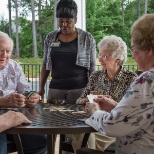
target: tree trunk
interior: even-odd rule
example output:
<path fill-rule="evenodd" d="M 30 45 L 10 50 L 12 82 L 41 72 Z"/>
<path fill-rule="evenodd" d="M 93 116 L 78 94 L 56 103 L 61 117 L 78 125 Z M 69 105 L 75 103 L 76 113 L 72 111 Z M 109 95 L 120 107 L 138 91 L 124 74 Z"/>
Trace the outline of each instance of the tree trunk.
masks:
<path fill-rule="evenodd" d="M 17 0 L 15 0 L 15 5 L 16 19 L 16 57 L 19 58 L 19 39 L 18 34 L 19 30 L 18 23 L 18 5 Z"/>
<path fill-rule="evenodd" d="M 41 49 L 43 49 L 43 40 L 42 31 L 41 24 L 42 26 L 41 13 L 41 0 L 39 0 L 38 11 L 39 27 L 39 35 L 40 41 Z"/>
<path fill-rule="evenodd" d="M 56 10 L 57 0 L 54 0 L 54 30 L 56 30 L 58 26 L 57 25 Z"/>
<path fill-rule="evenodd" d="M 148 2 L 148 0 L 145 0 L 145 14 L 147 14 Z"/>
<path fill-rule="evenodd" d="M 139 19 L 140 16 L 140 0 L 138 0 L 137 13 Z"/>
<path fill-rule="evenodd" d="M 11 13 L 11 0 L 8 0 L 8 4 L 9 18 L 9 35 L 12 39 L 12 26 Z"/>
<path fill-rule="evenodd" d="M 32 26 L 33 40 L 33 44 L 34 54 L 34 58 L 38 58 L 37 44 L 36 37 L 36 31 L 35 18 L 34 4 L 34 0 L 31 0 L 32 14 Z"/>
<path fill-rule="evenodd" d="M 122 0 L 121 7 L 122 5 L 122 23 L 124 26 L 124 0 Z"/>

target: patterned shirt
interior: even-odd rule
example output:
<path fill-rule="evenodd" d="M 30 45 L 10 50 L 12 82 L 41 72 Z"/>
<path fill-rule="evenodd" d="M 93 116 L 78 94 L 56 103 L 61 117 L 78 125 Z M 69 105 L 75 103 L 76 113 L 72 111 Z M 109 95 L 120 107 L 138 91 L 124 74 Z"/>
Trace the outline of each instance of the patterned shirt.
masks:
<path fill-rule="evenodd" d="M 101 133 L 110 136 L 120 137 L 117 140 L 116 154 L 153 154 L 154 152 L 154 69 L 152 69 L 148 71 L 141 74 L 130 86 L 126 93 L 122 99 L 114 109 L 109 113 L 104 111 L 98 110 L 94 112 L 92 116 L 88 119 L 87 118 L 86 123 L 90 125 L 95 128 L 95 129 Z"/>
<path fill-rule="evenodd" d="M 21 67 L 18 63 L 11 59 L 10 59 L 8 63 L 6 64 L 4 68 L 0 69 L 0 96 L 5 96 L 10 94 L 14 92 L 17 92 L 22 94 L 23 93 L 26 91 L 29 91 L 30 89 L 29 85 L 23 72 Z"/>
<path fill-rule="evenodd" d="M 84 67 L 88 69 L 90 73 L 95 70 L 96 64 L 96 44 L 94 39 L 92 35 L 88 32 L 81 30 L 83 29 L 76 28 L 78 33 L 78 48 L 76 61 L 76 65 Z M 52 64 L 51 55 L 52 47 L 51 49 L 51 44 L 57 40 L 58 32 L 59 34 L 60 30 L 56 30 L 54 31 L 49 33 L 46 37 L 44 43 L 44 51 L 43 64 L 47 65 L 46 66 L 46 70 L 52 70 Z"/>
<path fill-rule="evenodd" d="M 77 101 L 77 103 L 79 102 L 81 98 L 86 98 L 87 95 L 90 94 L 91 91 L 96 91 L 101 95 L 109 95 L 116 101 L 120 101 L 122 97 L 123 97 L 125 93 L 132 81 L 134 81 L 137 76 L 135 73 L 129 71 L 122 67 L 121 71 L 119 73 L 113 80 L 109 80 L 106 76 L 107 76 L 107 74 L 105 70 L 97 71 L 92 73 L 89 79 L 89 81 L 86 87 L 81 96 Z"/>

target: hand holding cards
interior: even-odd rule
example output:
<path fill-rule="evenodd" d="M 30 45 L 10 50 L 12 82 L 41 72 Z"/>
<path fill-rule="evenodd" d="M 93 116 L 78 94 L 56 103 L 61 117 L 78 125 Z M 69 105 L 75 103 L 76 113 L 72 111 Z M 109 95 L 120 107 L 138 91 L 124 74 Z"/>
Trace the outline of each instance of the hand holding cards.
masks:
<path fill-rule="evenodd" d="M 36 91 L 25 91 L 23 95 L 28 99 L 30 98 L 30 96 L 37 93 Z"/>
<path fill-rule="evenodd" d="M 87 95 L 87 97 L 90 103 L 94 103 L 94 99 L 97 98 L 97 95 L 89 94 L 91 95 Z"/>

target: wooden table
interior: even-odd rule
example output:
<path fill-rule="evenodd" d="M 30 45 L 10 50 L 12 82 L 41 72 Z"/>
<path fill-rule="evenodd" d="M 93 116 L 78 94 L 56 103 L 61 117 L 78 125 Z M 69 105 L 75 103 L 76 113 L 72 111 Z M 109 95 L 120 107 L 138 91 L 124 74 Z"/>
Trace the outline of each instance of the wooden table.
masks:
<path fill-rule="evenodd" d="M 56 133 L 57 134 L 75 134 L 82 133 L 89 134 L 92 132 L 96 132 L 92 127 L 88 126 L 85 122 L 81 120 L 89 117 L 85 114 L 79 112 L 84 110 L 84 106 L 82 105 L 65 105 L 64 107 L 66 108 L 64 112 L 63 110 L 58 111 L 56 106 L 56 110 L 55 111 L 55 106 L 48 104 L 40 104 L 40 103 L 34 108 L 29 108 L 27 107 L 16 109 L 15 110 L 23 113 L 28 119 L 32 121 L 32 125 L 23 125 L 19 126 L 6 130 L 6 133 L 10 134 L 14 134 L 15 139 L 17 144 L 19 154 L 22 154 L 23 150 L 22 152 L 21 142 L 19 138 L 19 134 L 34 134 L 32 135 L 39 134 L 47 134 L 47 146 L 48 154 L 54 154 L 55 140 Z M 5 110 L 1 109 L 0 114 L 1 114 L 7 111 L 5 108 Z M 72 111 L 66 111 L 66 109 L 70 110 Z"/>

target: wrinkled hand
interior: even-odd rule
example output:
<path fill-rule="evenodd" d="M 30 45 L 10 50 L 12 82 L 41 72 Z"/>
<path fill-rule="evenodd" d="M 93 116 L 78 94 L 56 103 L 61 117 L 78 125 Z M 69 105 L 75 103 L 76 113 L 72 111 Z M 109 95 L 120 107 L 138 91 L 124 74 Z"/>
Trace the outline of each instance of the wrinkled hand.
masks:
<path fill-rule="evenodd" d="M 33 123 L 29 120 L 28 120 L 26 116 L 25 116 L 21 113 L 20 112 L 8 111 L 9 112 L 2 114 L 4 115 L 0 115 L 0 125 L 4 126 L 2 127 L 0 127 L 0 132 L 1 132 L 12 127 L 18 126 L 19 125 L 23 123 L 29 124 Z"/>
<path fill-rule="evenodd" d="M 25 97 L 24 95 L 17 93 L 13 93 L 7 96 L 6 97 L 8 101 L 8 107 L 24 107 L 25 106 L 25 102 L 24 104 L 26 98 Z"/>
<path fill-rule="evenodd" d="M 110 96 L 106 95 L 98 95 L 97 98 L 94 99 L 95 102 L 98 103 L 101 109 L 107 111 L 108 112 L 112 110 L 112 109 L 116 107 L 117 103 L 117 102 L 113 100 Z"/>
<path fill-rule="evenodd" d="M 40 99 L 40 95 L 36 93 L 35 93 L 33 94 L 29 97 L 29 98 L 25 100 L 25 104 L 30 107 L 34 107 L 39 101 Z"/>
<path fill-rule="evenodd" d="M 87 114 L 92 115 L 95 111 L 100 109 L 99 105 L 97 103 L 93 103 L 87 102 L 85 108 L 85 112 L 86 110 Z"/>

